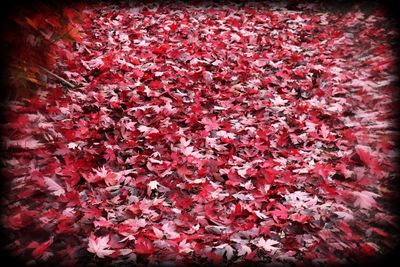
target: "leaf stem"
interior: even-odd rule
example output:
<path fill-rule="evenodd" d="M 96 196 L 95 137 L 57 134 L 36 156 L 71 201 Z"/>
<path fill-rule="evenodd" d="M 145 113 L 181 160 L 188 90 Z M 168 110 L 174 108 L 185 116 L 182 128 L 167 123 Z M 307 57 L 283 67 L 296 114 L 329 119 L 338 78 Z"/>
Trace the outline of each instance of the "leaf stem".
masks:
<path fill-rule="evenodd" d="M 75 88 L 75 85 L 68 81 L 58 75 L 43 67 L 39 65 L 40 70 L 41 69 L 55 78 L 59 80 L 63 83 L 67 85 L 72 88 Z"/>

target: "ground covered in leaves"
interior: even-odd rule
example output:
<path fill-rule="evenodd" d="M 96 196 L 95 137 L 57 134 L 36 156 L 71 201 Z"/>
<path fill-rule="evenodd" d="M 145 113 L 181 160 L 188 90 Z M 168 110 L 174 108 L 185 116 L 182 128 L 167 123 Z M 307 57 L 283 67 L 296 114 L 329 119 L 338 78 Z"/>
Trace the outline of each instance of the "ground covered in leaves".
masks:
<path fill-rule="evenodd" d="M 90 263 L 136 264 L 237 264 L 254 262 L 280 264 L 328 264 L 353 262 L 389 252 L 395 244 L 396 221 L 389 204 L 393 195 L 389 185 L 394 176 L 395 164 L 393 112 L 394 74 L 394 53 L 390 44 L 396 34 L 381 11 L 365 13 L 356 8 L 346 13 L 327 12 L 312 5 L 304 5 L 293 11 L 280 4 L 175 5 L 93 5 L 72 7 L 67 13 L 75 29 L 73 42 L 57 41 L 55 53 L 57 57 L 51 71 L 77 86 L 65 89 L 59 79 L 51 76 L 34 97 L 11 102 L 8 109 L 9 122 L 3 128 L 7 154 L 5 173 L 10 183 L 9 195 L 2 196 L 2 222 L 9 232 L 9 251 L 31 263 L 55 263 L 65 265 L 86 265 Z M 41 35 L 51 37 L 51 31 L 41 30 Z M 33 34 L 28 41 L 34 44 L 36 38 Z"/>

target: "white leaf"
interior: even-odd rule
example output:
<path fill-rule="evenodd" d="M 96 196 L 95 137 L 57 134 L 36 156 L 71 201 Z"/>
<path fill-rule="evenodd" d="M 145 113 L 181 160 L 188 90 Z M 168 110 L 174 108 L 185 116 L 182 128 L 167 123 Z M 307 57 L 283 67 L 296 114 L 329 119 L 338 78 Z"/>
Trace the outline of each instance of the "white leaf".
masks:
<path fill-rule="evenodd" d="M 238 250 L 238 256 L 242 256 L 248 254 L 250 254 L 252 250 L 251 249 L 250 247 L 246 245 L 241 244 L 238 246 L 240 246 Z"/>
<path fill-rule="evenodd" d="M 226 252 L 226 256 L 229 261 L 232 257 L 233 255 L 233 249 L 230 245 L 226 245 L 225 248 Z"/>
<path fill-rule="evenodd" d="M 260 68 L 266 66 L 268 64 L 268 60 L 266 59 L 258 59 L 256 60 L 255 60 L 253 64 L 257 67 Z"/>
<path fill-rule="evenodd" d="M 257 246 L 262 248 L 267 251 L 275 251 L 280 249 L 272 246 L 279 244 L 279 242 L 271 239 L 264 240 L 264 238 L 262 238 L 258 241 Z"/>
<path fill-rule="evenodd" d="M 88 248 L 87 250 L 92 253 L 96 254 L 99 258 L 104 258 L 104 256 L 108 256 L 115 252 L 113 251 L 115 250 L 108 249 L 109 247 L 108 243 L 109 241 L 109 236 L 106 236 L 97 238 L 93 235 L 92 234 L 89 238 Z"/>
<path fill-rule="evenodd" d="M 254 200 L 254 197 L 249 194 L 243 195 L 245 194 L 237 193 L 233 195 L 234 198 L 244 201 Z"/>
<path fill-rule="evenodd" d="M 52 179 L 47 177 L 44 177 L 44 180 L 47 185 L 49 190 L 51 190 L 53 195 L 59 196 L 65 194 L 65 190 L 58 184 Z"/>
<path fill-rule="evenodd" d="M 364 191 L 360 192 L 353 192 L 353 195 L 356 196 L 356 201 L 355 199 L 354 205 L 359 207 L 363 209 L 370 209 L 371 207 L 372 206 L 376 204 L 374 197 L 378 197 L 379 195 L 375 193 L 367 191 Z"/>
<path fill-rule="evenodd" d="M 288 100 L 283 100 L 279 95 L 273 99 L 271 99 L 271 103 L 272 101 L 274 105 L 281 106 L 288 102 Z"/>
<path fill-rule="evenodd" d="M 230 245 L 226 244 L 223 244 L 216 247 L 218 249 L 222 249 L 226 252 L 226 256 L 229 261 L 232 258 L 234 250 Z"/>
<path fill-rule="evenodd" d="M 153 226 L 154 227 L 152 227 L 155 234 L 157 238 L 162 239 L 164 235 L 164 233 L 160 230 L 157 228 Z"/>
<path fill-rule="evenodd" d="M 156 181 L 155 180 L 150 182 L 149 181 L 148 188 L 149 186 L 151 190 L 156 190 L 160 184 Z"/>
<path fill-rule="evenodd" d="M 324 139 L 327 138 L 328 134 L 329 136 L 329 131 L 325 124 L 322 124 L 321 129 L 320 127 L 320 132 Z"/>
<path fill-rule="evenodd" d="M 243 168 L 245 169 L 240 169 L 237 171 L 239 175 L 243 177 L 244 178 L 246 178 L 246 175 L 247 169 Z"/>
<path fill-rule="evenodd" d="M 251 181 L 252 180 L 249 180 L 245 183 L 241 183 L 240 186 L 241 186 L 248 190 L 251 190 L 255 188 Z"/>
<path fill-rule="evenodd" d="M 182 240 L 179 244 L 179 251 L 180 253 L 182 252 L 189 253 L 194 250 L 192 248 L 191 250 L 191 245 L 188 243 L 186 243 L 186 239 Z"/>
<path fill-rule="evenodd" d="M 261 219 L 265 219 L 268 217 L 262 213 L 258 211 L 254 211 L 257 217 L 259 217 Z"/>
<path fill-rule="evenodd" d="M 349 221 L 354 219 L 354 216 L 351 214 L 347 212 L 344 212 L 338 211 L 334 213 L 337 214 L 339 218 L 343 218 L 345 221 Z"/>
<path fill-rule="evenodd" d="M 71 149 L 74 149 L 80 146 L 76 143 L 72 142 L 71 142 L 69 143 L 68 143 L 67 147 Z"/>
<path fill-rule="evenodd" d="M 211 72 L 206 71 L 203 73 L 203 77 L 206 83 L 206 84 L 210 84 L 213 80 L 213 76 Z"/>
<path fill-rule="evenodd" d="M 168 239 L 172 239 L 179 238 L 180 234 L 175 231 L 175 227 L 174 223 L 170 221 L 170 222 L 165 223 L 162 228 L 162 229 L 164 232 L 164 233 Z"/>
<path fill-rule="evenodd" d="M 183 137 L 181 137 L 180 140 L 180 147 L 182 148 L 186 147 L 190 145 L 191 142 L 190 138 L 189 140 L 187 140 Z"/>
<path fill-rule="evenodd" d="M 137 128 L 140 132 L 148 134 L 146 133 L 155 133 L 159 132 L 156 128 L 144 126 L 145 125 L 142 125 Z"/>
<path fill-rule="evenodd" d="M 233 139 L 235 138 L 235 134 L 233 133 L 229 133 L 223 130 L 219 130 L 221 131 L 216 132 L 216 135 L 220 137 Z"/>
<path fill-rule="evenodd" d="M 182 149 L 182 153 L 186 156 L 188 156 L 192 154 L 194 149 L 194 147 L 192 146 L 188 146 L 190 147 L 186 147 Z"/>
<path fill-rule="evenodd" d="M 240 36 L 234 33 L 232 33 L 231 36 L 231 41 L 233 41 L 240 42 L 241 38 Z"/>

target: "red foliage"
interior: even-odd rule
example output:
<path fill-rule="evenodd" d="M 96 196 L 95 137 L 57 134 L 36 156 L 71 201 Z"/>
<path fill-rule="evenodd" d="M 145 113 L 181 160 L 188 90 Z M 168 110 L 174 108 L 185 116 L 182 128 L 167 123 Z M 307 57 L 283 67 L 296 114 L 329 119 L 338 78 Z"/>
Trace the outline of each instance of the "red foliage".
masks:
<path fill-rule="evenodd" d="M 68 39 L 59 38 L 48 53 L 56 56 L 52 70 L 79 86 L 65 92 L 57 80 L 50 80 L 34 97 L 9 103 L 9 120 L 3 127 L 7 155 L 5 172 L 11 188 L 4 198 L 2 220 L 11 233 L 10 247 L 15 248 L 15 253 L 38 263 L 89 265 L 89 261 L 118 264 L 125 261 L 129 264 L 196 263 L 231 264 L 249 262 L 280 264 L 335 263 L 383 253 L 393 247 L 393 216 L 383 203 L 394 195 L 387 186 L 394 175 L 394 134 L 390 132 L 393 116 L 391 102 L 394 54 L 389 45 L 394 36 L 393 31 L 381 30 L 386 19 L 377 12 L 369 15 L 355 9 L 345 14 L 325 13 L 316 6 L 305 4 L 297 12 L 275 4 L 251 3 L 242 6 L 232 4 L 195 7 L 182 4 L 145 6 L 97 4 L 64 9 L 61 16 L 44 12 L 25 19 L 27 25 L 46 37 L 53 32 L 68 34 Z"/>

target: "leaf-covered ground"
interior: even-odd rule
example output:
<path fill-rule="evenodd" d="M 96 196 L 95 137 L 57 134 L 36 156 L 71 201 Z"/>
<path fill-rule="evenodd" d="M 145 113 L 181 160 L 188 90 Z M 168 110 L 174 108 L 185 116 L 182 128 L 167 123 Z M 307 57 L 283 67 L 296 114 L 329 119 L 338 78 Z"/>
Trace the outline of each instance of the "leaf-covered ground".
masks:
<path fill-rule="evenodd" d="M 77 6 L 65 12 L 74 27 L 73 42 L 60 39 L 55 44 L 56 63 L 51 70 L 78 87 L 65 91 L 59 80 L 49 76 L 46 85 L 32 98 L 10 102 L 8 114 L 9 123 L 3 125 L 7 156 L 4 172 L 10 183 L 9 195 L 4 195 L 2 221 L 9 233 L 9 251 L 31 263 L 56 263 L 62 265 L 86 265 L 90 263 L 137 264 L 237 264 L 254 262 L 280 264 L 334 264 L 360 261 L 369 257 L 388 253 L 395 244 L 396 219 L 389 204 L 394 194 L 389 188 L 395 172 L 394 127 L 394 53 L 391 43 L 396 34 L 381 11 L 366 13 L 356 8 L 344 13 L 327 12 L 312 5 L 303 5 L 297 10 L 291 10 L 280 4 L 174 5 L 99 5 Z M 51 36 L 51 32 L 41 31 L 42 36 Z"/>

